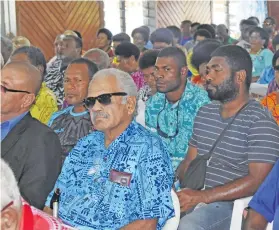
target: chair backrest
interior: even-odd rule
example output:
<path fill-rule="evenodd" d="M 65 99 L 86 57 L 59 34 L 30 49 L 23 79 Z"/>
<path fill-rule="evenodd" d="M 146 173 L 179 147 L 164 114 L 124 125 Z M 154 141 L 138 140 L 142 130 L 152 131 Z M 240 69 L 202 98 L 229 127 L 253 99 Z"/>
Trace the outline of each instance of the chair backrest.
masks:
<path fill-rule="evenodd" d="M 163 230 L 177 230 L 178 226 L 179 226 L 180 216 L 180 205 L 179 200 L 176 194 L 172 188 L 171 193 L 171 195 L 173 203 L 175 214 L 175 216 L 167 221 L 164 227 L 163 226 Z"/>

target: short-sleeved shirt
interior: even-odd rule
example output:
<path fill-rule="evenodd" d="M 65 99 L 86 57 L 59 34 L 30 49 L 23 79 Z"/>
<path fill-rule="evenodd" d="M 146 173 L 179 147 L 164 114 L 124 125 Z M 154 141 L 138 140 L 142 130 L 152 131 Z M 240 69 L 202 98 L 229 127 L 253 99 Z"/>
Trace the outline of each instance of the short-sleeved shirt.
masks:
<path fill-rule="evenodd" d="M 256 101 L 251 100 L 246 108 L 238 115 L 217 145 L 208 164 L 207 169 L 205 183 L 205 188 L 211 188 L 223 185 L 248 175 L 249 171 L 248 164 L 255 162 L 275 164 L 279 156 L 279 128 L 269 112 Z M 199 155 L 208 154 L 215 141 L 233 117 L 226 119 L 222 119 L 220 112 L 220 103 L 215 102 L 201 108 L 195 120 L 193 134 L 189 144 L 197 149 Z"/>
<path fill-rule="evenodd" d="M 106 148 L 105 146 L 104 133 L 97 131 L 93 132 L 78 142 L 78 143 L 66 159 L 60 175 L 54 188 L 59 188 L 61 192 L 59 208 L 59 217 L 66 223 L 78 228 L 107 230 L 119 229 L 124 226 L 137 220 L 154 219 L 158 219 L 157 229 L 162 229 L 167 220 L 174 215 L 174 211 L 171 196 L 171 189 L 173 181 L 173 172 L 169 155 L 161 140 L 156 136 L 134 121 L 133 121 L 121 135 L 116 139 Z M 131 179 L 130 184 L 123 185 L 110 178 L 112 174 L 112 170 L 118 174 L 122 172 L 126 173 Z M 50 202 L 54 189 L 48 197 L 46 202 L 46 206 L 50 206 Z"/>
<path fill-rule="evenodd" d="M 268 222 L 273 222 L 273 229 L 275 230 L 279 229 L 279 161 L 277 161 L 272 170 L 267 177 L 255 194 L 249 204 L 249 208 L 250 207 L 258 213 L 262 215 Z"/>
<path fill-rule="evenodd" d="M 174 104 L 170 103 L 166 100 L 165 94 L 159 93 L 154 95 L 146 102 L 145 121 L 146 127 L 153 132 L 157 133 L 166 145 L 168 148 L 172 160 L 173 168 L 176 169 L 179 164 L 184 158 L 187 153 L 188 149 L 188 143 L 191 137 L 192 133 L 194 120 L 197 113 L 200 107 L 210 102 L 206 91 L 188 81 L 183 94 L 180 100 Z M 157 119 L 159 124 L 160 130 L 169 135 L 170 136 L 174 136 L 177 130 L 178 134 L 173 138 L 164 138 L 158 134 L 157 125 Z"/>
<path fill-rule="evenodd" d="M 264 49 L 258 54 L 250 54 L 253 64 L 253 69 L 252 76 L 254 77 L 261 76 L 261 75 L 265 68 L 273 66 L 272 65 L 273 53 L 268 49 Z"/>
<path fill-rule="evenodd" d="M 80 113 L 76 113 L 73 111 L 74 107 L 70 106 L 63 110 L 57 112 L 53 114 L 49 122 L 48 126 L 54 130 L 54 131 L 59 137 L 63 152 L 63 157 L 66 157 L 75 145 L 77 144 L 78 140 L 89 134 L 93 129 L 91 120 L 88 110 Z"/>

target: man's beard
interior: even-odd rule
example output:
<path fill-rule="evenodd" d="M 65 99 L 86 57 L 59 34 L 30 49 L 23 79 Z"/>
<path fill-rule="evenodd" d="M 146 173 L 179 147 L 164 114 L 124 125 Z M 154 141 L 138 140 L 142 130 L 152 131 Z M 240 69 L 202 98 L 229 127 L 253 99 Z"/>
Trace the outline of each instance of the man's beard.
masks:
<path fill-rule="evenodd" d="M 236 98 L 239 93 L 239 87 L 235 84 L 233 75 L 228 79 L 224 81 L 224 82 L 217 86 L 210 85 L 210 83 L 208 80 L 206 83 L 206 87 L 205 85 L 206 90 L 208 93 L 209 98 L 212 100 L 220 101 L 222 103 L 226 103 L 232 101 Z M 208 88 L 209 84 L 211 88 Z"/>

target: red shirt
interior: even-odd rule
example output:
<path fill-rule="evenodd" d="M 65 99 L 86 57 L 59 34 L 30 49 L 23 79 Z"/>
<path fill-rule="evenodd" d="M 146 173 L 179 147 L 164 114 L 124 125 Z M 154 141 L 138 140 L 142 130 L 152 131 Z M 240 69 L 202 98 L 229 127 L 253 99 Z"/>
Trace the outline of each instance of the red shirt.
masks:
<path fill-rule="evenodd" d="M 40 210 L 37 209 L 31 206 L 26 202 L 22 200 L 22 206 L 23 204 L 22 211 L 22 217 L 21 219 L 20 230 L 69 230 L 74 229 L 74 228 L 64 225 L 60 220 L 53 217 Z"/>

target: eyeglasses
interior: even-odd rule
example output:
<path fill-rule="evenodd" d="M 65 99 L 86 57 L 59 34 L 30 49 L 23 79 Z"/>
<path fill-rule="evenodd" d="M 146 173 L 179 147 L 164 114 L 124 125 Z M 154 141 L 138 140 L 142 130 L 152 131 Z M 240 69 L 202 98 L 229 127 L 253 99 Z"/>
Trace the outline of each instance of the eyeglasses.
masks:
<path fill-rule="evenodd" d="M 279 70 L 279 65 L 273 67 L 275 72 L 278 72 Z"/>
<path fill-rule="evenodd" d="M 103 105 L 107 105 L 111 104 L 111 97 L 114 96 L 127 96 L 127 93 L 123 92 L 115 92 L 117 93 L 103 94 L 96 97 L 89 97 L 83 101 L 84 105 L 87 109 L 92 109 L 94 106 L 96 102 L 97 99 L 99 103 Z"/>
<path fill-rule="evenodd" d="M 8 92 L 13 92 L 17 93 L 15 92 L 23 93 L 32 94 L 30 92 L 26 91 L 19 90 L 9 89 L 6 87 L 2 85 L 1 86 L 1 92 L 5 93 Z"/>
<path fill-rule="evenodd" d="M 159 124 L 159 119 L 160 115 L 165 108 L 166 104 L 166 100 L 165 98 L 165 103 L 163 109 L 158 113 L 157 120 L 157 125 L 156 130 L 157 128 L 157 133 L 161 136 L 165 138 L 169 138 L 170 139 L 174 138 L 178 135 L 179 131 L 178 117 L 179 117 L 179 108 L 180 100 L 177 106 L 176 115 L 176 120 L 177 118 L 176 125 L 176 130 L 174 135 L 169 135 L 161 130 Z"/>
<path fill-rule="evenodd" d="M 12 201 L 10 202 L 5 206 L 2 208 L 1 212 L 5 210 L 14 204 L 14 202 Z"/>

